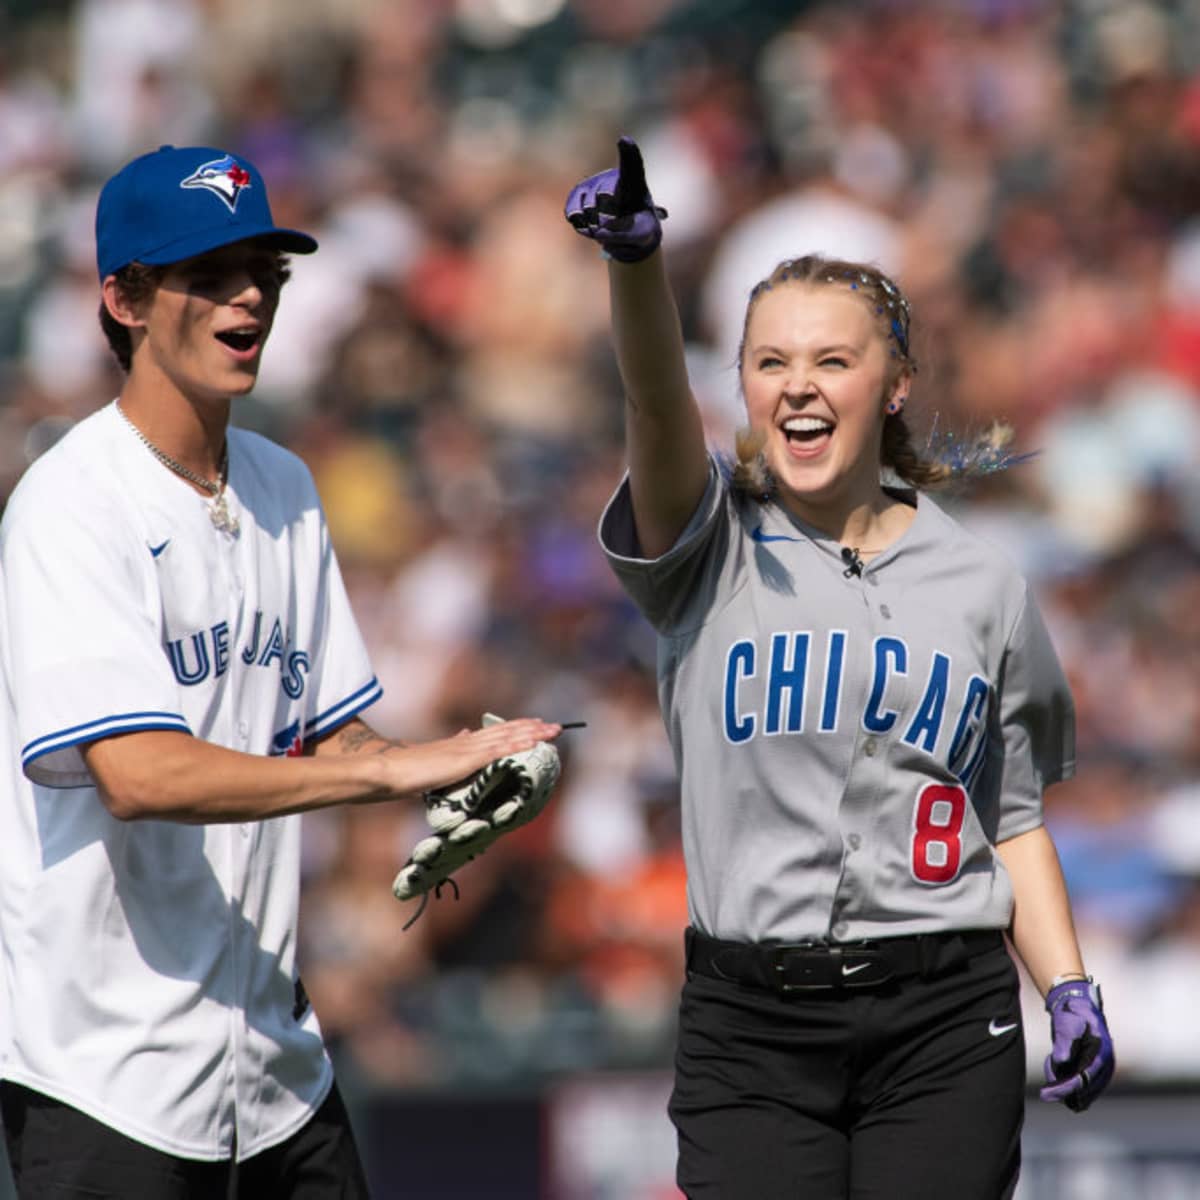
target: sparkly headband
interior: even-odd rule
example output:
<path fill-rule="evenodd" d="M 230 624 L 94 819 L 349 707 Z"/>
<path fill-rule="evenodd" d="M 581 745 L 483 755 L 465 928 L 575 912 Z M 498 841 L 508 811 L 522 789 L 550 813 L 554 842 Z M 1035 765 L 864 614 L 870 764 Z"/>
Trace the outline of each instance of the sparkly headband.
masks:
<path fill-rule="evenodd" d="M 847 267 L 825 273 L 821 281 L 828 283 L 848 283 L 852 290 L 858 290 L 861 283 L 869 286 L 874 283 L 883 293 L 884 303 L 875 307 L 876 315 L 888 314 L 890 331 L 904 359 L 910 360 L 909 330 L 910 326 L 910 308 L 907 300 L 895 285 L 883 274 L 873 275 L 859 268 Z M 795 281 L 802 282 L 806 279 L 805 272 L 797 267 L 786 265 L 781 268 L 775 281 L 781 284 Z M 757 284 L 751 292 L 751 303 L 759 295 L 773 286 L 773 280 L 767 279 Z"/>
<path fill-rule="evenodd" d="M 904 358 L 910 358 L 909 340 L 910 310 L 908 301 L 894 284 L 884 275 L 873 276 L 865 271 L 850 268 L 839 271 L 827 273 L 823 281 L 830 283 L 847 282 L 852 290 L 858 290 L 860 283 L 869 285 L 875 283 L 884 292 L 884 305 L 876 305 L 876 315 L 888 314 L 891 332 Z"/>

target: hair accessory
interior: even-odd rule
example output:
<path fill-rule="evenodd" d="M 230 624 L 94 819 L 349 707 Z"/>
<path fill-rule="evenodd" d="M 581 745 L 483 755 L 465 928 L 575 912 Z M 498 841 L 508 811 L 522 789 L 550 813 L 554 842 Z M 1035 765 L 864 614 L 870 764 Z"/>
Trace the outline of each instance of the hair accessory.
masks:
<path fill-rule="evenodd" d="M 890 314 L 889 326 L 891 334 L 904 358 L 910 359 L 909 335 L 910 313 L 908 302 L 894 283 L 880 271 L 874 275 L 860 269 L 847 267 L 834 271 L 829 271 L 823 277 L 824 282 L 831 283 L 844 282 L 853 290 L 859 290 L 859 285 L 875 286 L 882 295 L 884 303 L 875 305 L 876 315 Z"/>
<path fill-rule="evenodd" d="M 928 456 L 946 467 L 953 477 L 966 480 L 988 475 L 1028 461 L 1037 456 L 1037 451 L 1014 454 L 1008 448 L 1014 436 L 1013 427 L 996 420 L 987 430 L 973 436 L 964 436 L 938 429 L 936 414 L 927 441 Z"/>
<path fill-rule="evenodd" d="M 163 146 L 130 162 L 108 180 L 100 193 L 96 216 L 97 267 L 101 280 L 133 262 L 165 266 L 241 240 L 261 238 L 278 250 L 303 254 L 317 250 L 317 241 L 308 234 L 275 226 L 262 177 L 251 162 L 215 148 Z"/>

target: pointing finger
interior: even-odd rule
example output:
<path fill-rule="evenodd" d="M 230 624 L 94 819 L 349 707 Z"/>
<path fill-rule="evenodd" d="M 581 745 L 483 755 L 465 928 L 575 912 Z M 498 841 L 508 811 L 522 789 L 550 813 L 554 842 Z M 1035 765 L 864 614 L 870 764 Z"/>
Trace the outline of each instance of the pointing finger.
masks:
<path fill-rule="evenodd" d="M 628 137 L 621 137 L 618 141 L 619 163 L 619 173 L 615 197 L 615 215 L 620 216 L 632 215 L 646 207 L 647 187 L 643 159 L 639 148 L 634 140 Z"/>

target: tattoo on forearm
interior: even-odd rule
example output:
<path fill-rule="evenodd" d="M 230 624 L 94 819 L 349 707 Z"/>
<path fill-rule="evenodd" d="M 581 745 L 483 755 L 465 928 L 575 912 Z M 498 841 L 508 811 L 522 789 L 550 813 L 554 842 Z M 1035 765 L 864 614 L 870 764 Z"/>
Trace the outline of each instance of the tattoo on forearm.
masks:
<path fill-rule="evenodd" d="M 389 749 L 406 747 L 407 743 L 398 740 L 385 738 L 360 721 L 351 723 L 343 727 L 338 733 L 338 743 L 340 752 L 344 754 L 371 753 L 381 753 Z"/>
<path fill-rule="evenodd" d="M 342 752 L 349 754 L 362 752 L 367 745 L 374 744 L 372 749 L 376 752 L 387 747 L 387 742 L 368 727 L 361 724 L 351 724 L 342 729 L 339 733 L 339 745 Z"/>

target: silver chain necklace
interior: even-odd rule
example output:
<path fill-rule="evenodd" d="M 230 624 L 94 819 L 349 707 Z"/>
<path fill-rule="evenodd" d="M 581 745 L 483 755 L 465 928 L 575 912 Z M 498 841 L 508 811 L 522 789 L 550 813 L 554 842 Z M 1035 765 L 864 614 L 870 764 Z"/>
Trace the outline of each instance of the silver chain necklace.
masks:
<path fill-rule="evenodd" d="M 215 528 L 236 537 L 240 527 L 238 519 L 229 509 L 225 494 L 228 469 L 228 445 L 223 445 L 218 470 L 218 479 L 214 482 L 192 471 L 168 455 L 148 439 L 124 412 L 119 403 L 114 406 L 126 424 L 143 444 L 160 463 L 181 477 L 204 489 L 210 495 L 207 503 L 210 519 Z"/>

